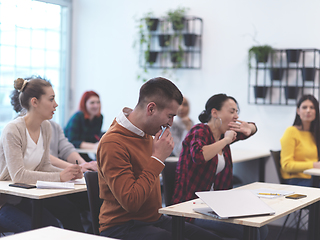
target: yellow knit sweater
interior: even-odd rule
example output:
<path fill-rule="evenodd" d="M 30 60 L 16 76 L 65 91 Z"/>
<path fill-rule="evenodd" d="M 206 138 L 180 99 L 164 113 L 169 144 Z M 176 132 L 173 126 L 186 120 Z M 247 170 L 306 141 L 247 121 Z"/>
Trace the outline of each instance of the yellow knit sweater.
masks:
<path fill-rule="evenodd" d="M 312 136 L 311 132 L 307 131 L 302 131 L 298 130 L 295 126 L 290 126 L 292 127 L 287 128 L 283 136 L 280 141 L 281 143 L 281 174 L 284 179 L 297 178 L 311 178 L 311 176 L 303 173 L 304 170 L 308 169 L 313 168 L 313 163 L 318 161 L 317 147 L 315 143 L 314 137 Z"/>

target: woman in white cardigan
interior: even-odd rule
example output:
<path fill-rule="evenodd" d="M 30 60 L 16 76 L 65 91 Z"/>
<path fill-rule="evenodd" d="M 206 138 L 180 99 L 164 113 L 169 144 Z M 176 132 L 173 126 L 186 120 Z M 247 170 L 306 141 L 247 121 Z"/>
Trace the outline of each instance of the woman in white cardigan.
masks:
<path fill-rule="evenodd" d="M 32 78 L 26 79 L 19 78 L 14 81 L 14 90 L 11 96 L 11 102 L 17 112 L 22 110 L 27 111 L 25 115 L 14 120 L 7 124 L 1 135 L 0 142 L 0 180 L 11 180 L 16 183 L 20 183 L 35 184 L 37 180 L 50 181 L 67 181 L 82 177 L 81 167 L 74 165 L 70 166 L 63 170 L 59 168 L 52 166 L 49 160 L 50 148 L 51 128 L 50 124 L 47 120 L 51 119 L 58 105 L 55 100 L 55 95 L 50 82 L 40 78 Z M 0 196 L 0 225 L 9 231 L 16 232 L 26 231 L 31 229 L 31 204 L 29 199 L 15 197 L 2 194 Z M 65 228 L 78 231 L 83 231 L 79 211 L 66 197 L 56 197 L 44 201 L 44 205 L 45 209 L 43 213 L 44 225 L 52 225 L 59 226 L 57 217 Z"/>

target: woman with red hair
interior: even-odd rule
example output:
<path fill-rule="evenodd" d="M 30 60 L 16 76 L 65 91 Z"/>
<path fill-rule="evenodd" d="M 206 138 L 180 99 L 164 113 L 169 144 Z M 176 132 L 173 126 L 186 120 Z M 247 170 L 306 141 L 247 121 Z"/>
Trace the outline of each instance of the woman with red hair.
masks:
<path fill-rule="evenodd" d="M 99 95 L 93 91 L 86 91 L 82 96 L 80 103 L 79 110 L 71 117 L 64 130 L 65 134 L 68 139 L 76 148 L 89 149 L 96 149 L 99 141 L 102 134 L 101 129 L 103 121 L 103 117 L 101 114 L 101 107 Z M 87 162 L 92 160 L 86 155 L 82 155 Z"/>

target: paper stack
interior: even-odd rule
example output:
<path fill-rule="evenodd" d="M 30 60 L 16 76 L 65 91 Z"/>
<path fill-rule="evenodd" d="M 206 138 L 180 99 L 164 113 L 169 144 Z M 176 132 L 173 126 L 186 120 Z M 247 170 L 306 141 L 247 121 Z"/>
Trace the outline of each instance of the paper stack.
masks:
<path fill-rule="evenodd" d="M 41 181 L 37 181 L 36 186 L 37 188 L 44 189 L 74 189 L 74 183 L 64 182 L 57 182 Z"/>
<path fill-rule="evenodd" d="M 252 192 L 258 196 L 258 197 L 263 198 L 277 198 L 277 197 L 289 195 L 294 193 L 293 191 L 289 191 L 277 190 L 265 188 L 261 188 L 259 189 L 251 190 L 251 192 Z"/>
<path fill-rule="evenodd" d="M 84 177 L 80 179 L 71 180 L 67 182 L 70 183 L 74 183 L 75 185 L 79 185 L 86 184 L 85 179 Z"/>

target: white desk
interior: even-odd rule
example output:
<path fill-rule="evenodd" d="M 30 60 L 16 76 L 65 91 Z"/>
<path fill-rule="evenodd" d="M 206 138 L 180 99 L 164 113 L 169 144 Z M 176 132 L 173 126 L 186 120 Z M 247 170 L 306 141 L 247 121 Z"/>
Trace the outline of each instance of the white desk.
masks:
<path fill-rule="evenodd" d="M 232 148 L 231 146 L 231 151 L 232 159 L 233 163 L 238 163 L 248 161 L 255 160 L 259 161 L 259 181 L 264 183 L 265 179 L 265 161 L 270 155 L 270 151 L 265 149 L 244 149 Z"/>
<path fill-rule="evenodd" d="M 270 152 L 269 150 L 265 150 L 247 149 L 243 149 L 231 148 L 231 152 L 233 163 L 237 163 L 247 161 L 259 159 L 268 157 L 270 156 Z"/>
<path fill-rule="evenodd" d="M 232 160 L 233 164 L 248 161 L 254 160 L 258 160 L 259 162 L 259 181 L 264 183 L 265 179 L 265 159 L 269 157 L 270 155 L 270 150 L 242 149 L 232 148 L 231 150 Z M 179 157 L 169 157 L 165 160 L 168 162 L 174 162 L 179 160 Z"/>
<path fill-rule="evenodd" d="M 26 189 L 8 186 L 13 182 L 11 181 L 0 181 L 0 193 L 12 195 L 22 197 L 28 198 L 32 200 L 32 229 L 38 228 L 42 226 L 42 212 L 43 204 L 41 200 L 48 198 L 59 196 L 86 191 L 87 189 L 85 184 L 79 185 L 75 185 L 75 189 L 39 189 L 35 188 L 31 189 Z"/>
<path fill-rule="evenodd" d="M 215 218 L 197 213 L 192 210 L 196 207 L 195 201 L 199 203 L 199 200 L 193 200 L 159 209 L 159 213 L 166 214 L 174 216 L 173 220 L 175 228 L 174 228 L 174 235 L 175 239 L 183 239 L 184 233 L 184 217 L 207 219 L 215 221 L 223 221 L 245 226 L 244 239 L 248 240 L 255 239 L 257 228 L 265 225 L 273 221 L 289 214 L 295 211 L 310 205 L 319 205 L 318 201 L 320 200 L 320 189 L 311 188 L 289 185 L 274 184 L 268 183 L 255 182 L 238 188 L 236 189 L 248 189 L 269 188 L 277 190 L 281 190 L 292 191 L 296 193 L 306 194 L 307 197 L 298 200 L 286 199 L 285 197 L 281 197 L 272 199 L 263 198 L 261 199 L 276 211 L 275 215 L 267 216 L 253 217 L 237 218 L 226 220 L 219 220 Z M 309 225 L 310 233 L 309 239 L 318 240 L 317 230 L 314 226 L 318 228 L 319 222 L 317 218 L 310 219 L 310 214 L 309 216 Z"/>
<path fill-rule="evenodd" d="M 233 163 L 237 163 L 242 162 L 259 159 L 261 158 L 265 158 L 270 156 L 270 151 L 266 150 L 255 150 L 237 149 L 231 149 L 231 151 L 232 159 Z M 171 162 L 178 161 L 179 159 L 179 157 L 169 157 L 165 160 Z"/>
<path fill-rule="evenodd" d="M 315 187 L 319 187 L 320 171 L 320 169 L 316 168 L 311 168 L 313 169 L 309 169 L 302 172 L 304 173 L 312 176 L 312 186 Z"/>
<path fill-rule="evenodd" d="M 303 173 L 313 176 L 319 177 L 320 175 L 320 169 L 316 168 L 311 168 L 313 169 L 308 169 L 304 171 L 303 172 Z"/>
<path fill-rule="evenodd" d="M 63 240 L 110 240 L 115 238 L 104 237 L 90 234 L 73 231 L 54 227 L 49 226 L 51 227 L 46 227 L 21 233 L 16 234 L 5 237 L 4 239 L 11 240 L 58 240 L 56 239 Z"/>

